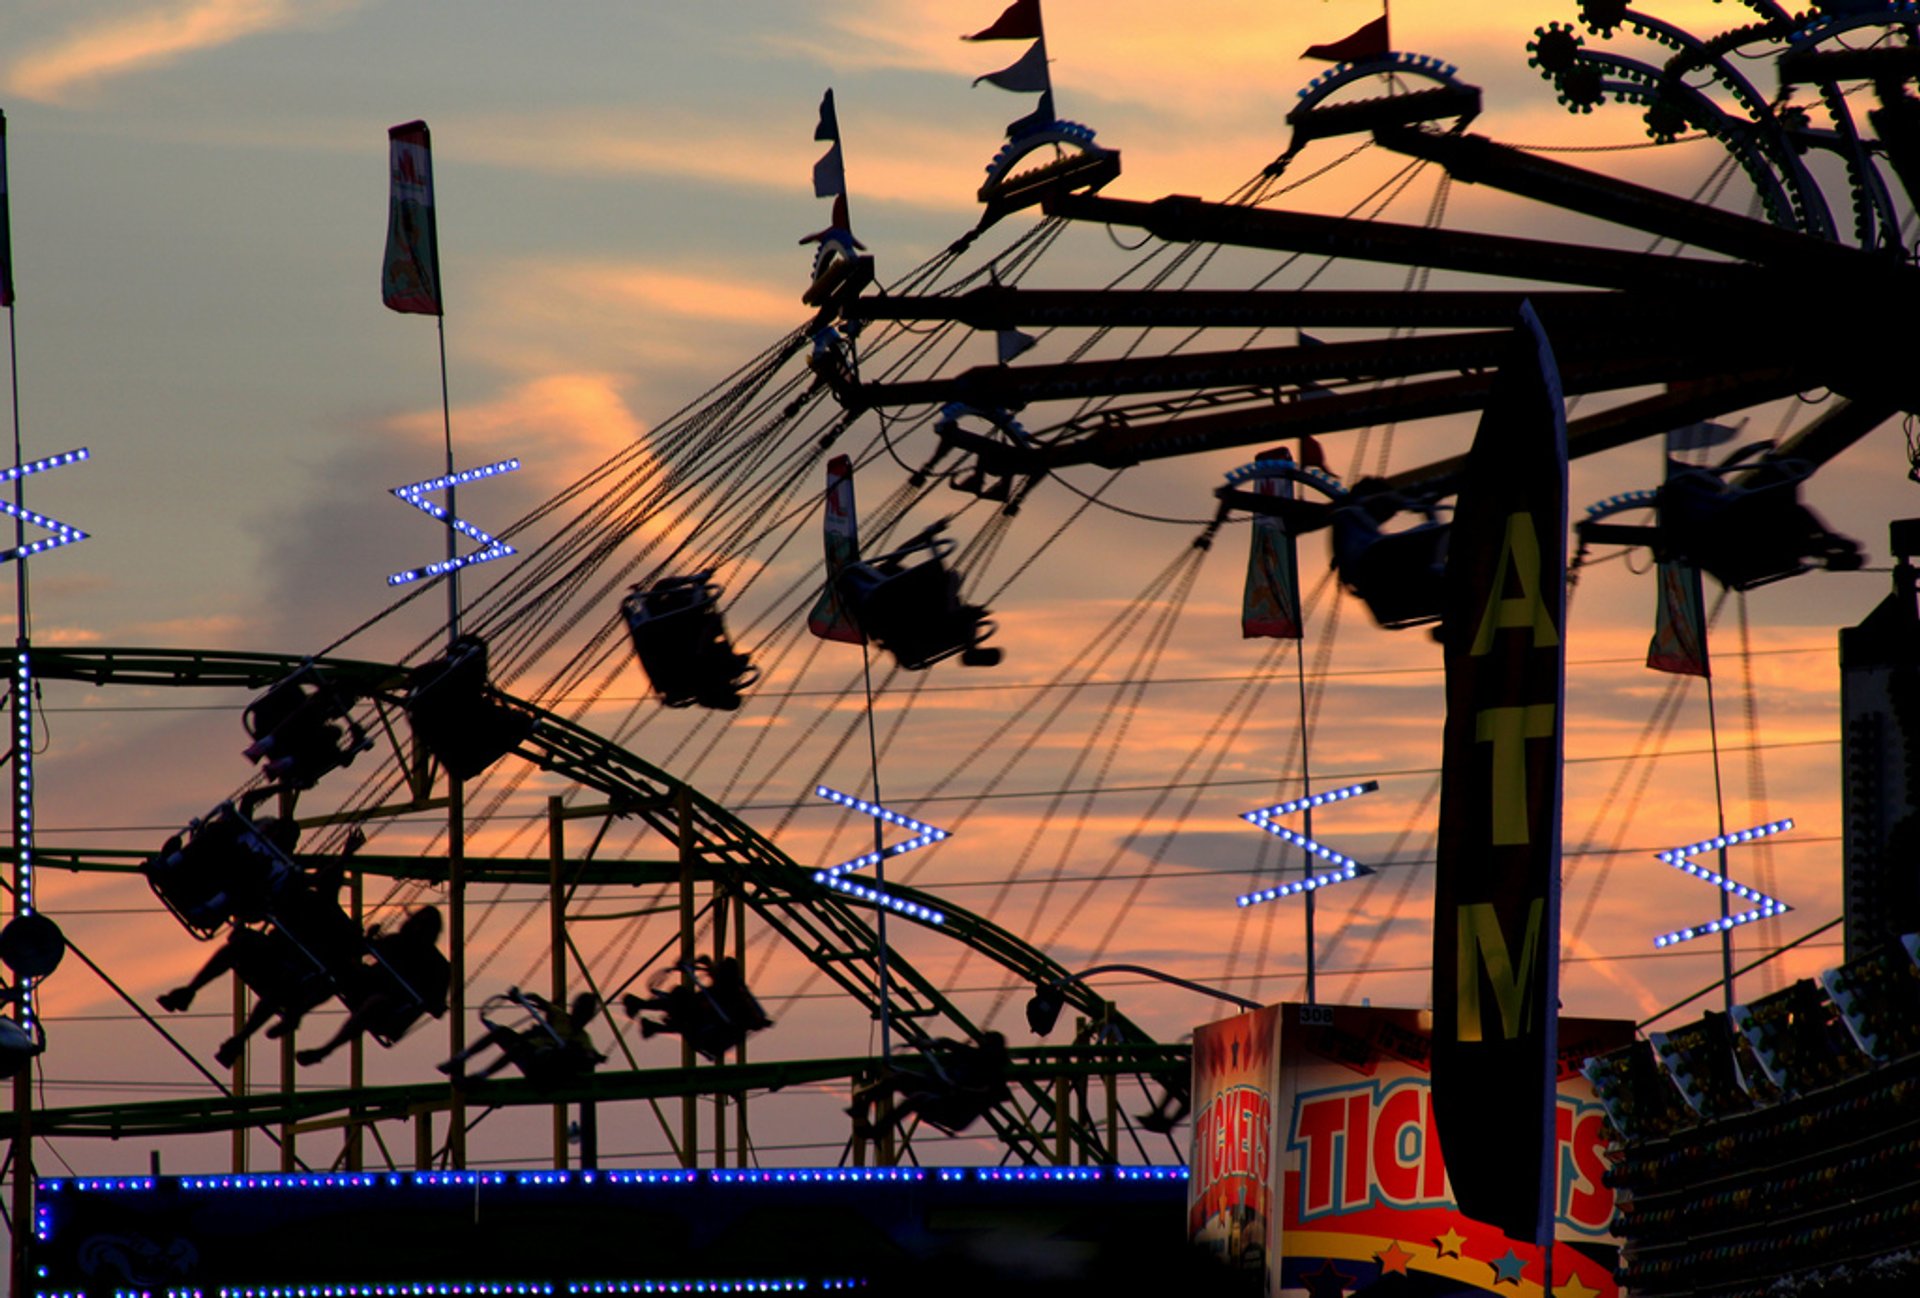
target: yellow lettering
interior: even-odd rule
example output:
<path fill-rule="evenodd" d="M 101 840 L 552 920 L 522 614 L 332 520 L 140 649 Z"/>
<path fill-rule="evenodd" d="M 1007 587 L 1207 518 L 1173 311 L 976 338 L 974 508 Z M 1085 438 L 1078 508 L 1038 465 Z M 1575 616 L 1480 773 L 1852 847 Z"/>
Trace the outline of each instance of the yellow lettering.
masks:
<path fill-rule="evenodd" d="M 1530 842 L 1524 740 L 1552 737 L 1557 711 L 1554 703 L 1489 708 L 1476 713 L 1476 740 L 1492 743 L 1492 843 L 1496 845 L 1518 845 Z"/>
<path fill-rule="evenodd" d="M 1544 600 L 1547 583 L 1559 575 L 1542 573 L 1540 548 L 1531 513 L 1509 514 L 1501 549 L 1471 652 L 1474 657 L 1490 652 L 1496 630 L 1507 628 L 1531 628 L 1534 648 L 1555 647 L 1560 641 Z M 1520 585 L 1521 596 L 1510 598 L 1505 593 L 1510 570 Z"/>
<path fill-rule="evenodd" d="M 1482 971 L 1491 987 L 1499 1016 L 1500 1036 L 1511 1039 L 1530 1029 L 1542 1008 L 1529 977 L 1536 961 L 1543 920 L 1543 899 L 1535 899 L 1530 903 L 1519 963 L 1516 968 L 1492 903 L 1463 904 L 1457 908 L 1457 1040 L 1465 1042 L 1485 1040 L 1481 1008 Z"/>

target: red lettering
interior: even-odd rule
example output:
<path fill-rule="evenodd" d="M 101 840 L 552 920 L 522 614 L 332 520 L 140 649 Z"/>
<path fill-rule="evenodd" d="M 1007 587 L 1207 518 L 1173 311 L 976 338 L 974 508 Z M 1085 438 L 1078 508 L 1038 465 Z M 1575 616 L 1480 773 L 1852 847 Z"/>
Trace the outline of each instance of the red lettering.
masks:
<path fill-rule="evenodd" d="M 1333 1179 L 1336 1154 L 1336 1141 L 1343 1131 L 1343 1102 L 1338 1096 L 1308 1101 L 1299 1108 L 1294 1139 L 1305 1149 L 1303 1176 L 1303 1213 L 1309 1214 L 1326 1211 L 1333 1207 Z"/>
<path fill-rule="evenodd" d="M 1571 1142 L 1573 1162 L 1577 1177 L 1571 1189 L 1568 1207 L 1568 1217 L 1577 1224 L 1596 1229 L 1609 1227 L 1614 1211 L 1614 1192 L 1604 1184 L 1605 1163 L 1603 1153 L 1608 1142 L 1602 1113 L 1595 1111 L 1583 1115 L 1575 1126 Z"/>
<path fill-rule="evenodd" d="M 1380 1106 L 1375 1121 L 1372 1140 L 1372 1161 L 1374 1179 L 1387 1201 L 1397 1203 L 1413 1203 L 1419 1198 L 1422 1145 L 1420 1139 L 1422 1090 L 1404 1086 L 1391 1092 Z M 1410 1127 L 1416 1134 L 1416 1143 L 1411 1161 L 1403 1160 L 1401 1154 L 1401 1137 Z"/>
<path fill-rule="evenodd" d="M 1347 1121 L 1344 1135 L 1345 1153 L 1343 1200 L 1346 1206 L 1364 1205 L 1370 1198 L 1366 1150 L 1372 1097 L 1370 1091 L 1350 1096 L 1347 1103 Z"/>
<path fill-rule="evenodd" d="M 1446 1177 L 1444 1153 L 1440 1145 L 1430 1091 L 1423 1091 L 1424 1120 L 1422 1145 L 1423 1160 L 1422 1199 L 1439 1200 L 1446 1198 Z"/>

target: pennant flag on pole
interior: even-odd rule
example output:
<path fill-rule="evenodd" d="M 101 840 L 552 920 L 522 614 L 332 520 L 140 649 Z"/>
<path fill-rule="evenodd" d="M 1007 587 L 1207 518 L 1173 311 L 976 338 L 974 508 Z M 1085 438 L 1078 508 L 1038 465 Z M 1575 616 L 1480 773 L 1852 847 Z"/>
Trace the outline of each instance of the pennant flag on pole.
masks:
<path fill-rule="evenodd" d="M 429 134 L 425 121 L 415 121 L 390 128 L 390 212 L 382 282 L 383 303 L 394 312 L 442 315 Z"/>
<path fill-rule="evenodd" d="M 1524 305 L 1509 357 L 1499 370 L 1464 468 L 1444 580 L 1443 650 L 1446 698 L 1434 916 L 1432 1102 L 1458 1209 L 1519 1241 L 1544 1244 L 1551 1234 L 1557 1190 L 1555 1115 L 1564 664 L 1567 463 L 1564 403 L 1552 350 L 1530 305 Z"/>
<path fill-rule="evenodd" d="M 1298 582 L 1296 541 L 1279 516 L 1256 514 L 1252 518 L 1251 541 L 1243 597 L 1242 638 L 1303 639 L 1303 630 Z M 1294 482 L 1283 478 L 1256 479 L 1252 487 L 1256 494 L 1290 498 L 1294 495 Z M 1292 457 L 1282 448 L 1260 452 L 1256 462 L 1292 464 Z"/>
<path fill-rule="evenodd" d="M 824 520 L 824 538 L 827 580 L 825 588 L 808 617 L 808 628 L 816 637 L 858 644 L 865 643 L 865 637 L 854 623 L 839 597 L 839 581 L 842 570 L 859 559 L 859 547 L 851 460 L 846 455 L 832 457 L 827 468 Z"/>
<path fill-rule="evenodd" d="M 11 263 L 9 202 L 7 188 L 5 115 L 0 111 L 0 307 L 11 307 L 14 300 L 14 289 Z"/>
<path fill-rule="evenodd" d="M 1646 666 L 1657 671 L 1708 678 L 1710 674 L 1704 605 L 1700 571 L 1689 563 L 1662 560 L 1657 564 L 1658 598 L 1655 631 L 1649 645 Z"/>
<path fill-rule="evenodd" d="M 1342 39 L 1331 43 L 1314 45 L 1305 50 L 1301 57 L 1336 62 L 1351 62 L 1383 56 L 1391 50 L 1387 18 L 1384 14 Z"/>
<path fill-rule="evenodd" d="M 1710 672 L 1702 582 L 1698 568 L 1684 561 L 1662 560 L 1656 566 L 1658 589 L 1655 632 L 1649 644 L 1646 667 L 1658 671 L 1709 678 Z"/>
<path fill-rule="evenodd" d="M 1042 32 L 1039 0 L 1016 0 L 989 27 L 960 39 L 975 41 L 1025 39 L 1039 39 Z"/>
<path fill-rule="evenodd" d="M 978 85 L 983 81 L 1008 91 L 1022 93 L 1050 93 L 1050 81 L 1044 39 L 1037 39 L 1022 57 L 1006 68 L 976 78 L 973 84 Z"/>

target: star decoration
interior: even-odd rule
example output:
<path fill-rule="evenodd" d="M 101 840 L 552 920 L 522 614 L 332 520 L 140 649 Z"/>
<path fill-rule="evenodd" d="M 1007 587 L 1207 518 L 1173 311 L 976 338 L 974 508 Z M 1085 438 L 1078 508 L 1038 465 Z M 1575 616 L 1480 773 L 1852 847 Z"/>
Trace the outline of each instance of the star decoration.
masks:
<path fill-rule="evenodd" d="M 1566 1277 L 1553 1292 L 1561 1298 L 1596 1298 L 1600 1291 L 1584 1284 L 1576 1272 L 1569 1271 Z"/>
<path fill-rule="evenodd" d="M 1378 790 L 1378 781 L 1368 781 L 1241 813 L 1241 819 L 1335 866 L 1334 870 L 1239 896 L 1235 904 L 1244 907 L 1316 890 L 1372 873 L 1370 868 L 1300 833 L 1275 822 L 1278 817 Z"/>
<path fill-rule="evenodd" d="M 1301 1278 L 1305 1283 L 1309 1298 L 1340 1298 L 1354 1282 L 1355 1277 L 1340 1272 L 1335 1268 L 1333 1259 L 1327 1258 L 1319 1270 L 1303 1274 Z"/>
<path fill-rule="evenodd" d="M 1753 908 L 1656 937 L 1655 947 L 1664 947 L 1781 914 L 1791 909 L 1789 905 L 1756 889 L 1693 863 L 1690 857 L 1759 840 L 1792 829 L 1795 823 L 1789 818 L 1724 834 L 1699 842 L 1657 853 L 1658 859 L 1727 893 L 1753 903 Z"/>
<path fill-rule="evenodd" d="M 1504 1256 L 1489 1263 L 1495 1271 L 1494 1285 L 1511 1282 L 1518 1288 L 1525 1263 L 1524 1260 L 1510 1247 Z"/>
<path fill-rule="evenodd" d="M 1447 1231 L 1435 1239 L 1437 1257 L 1462 1257 L 1461 1249 L 1466 1238 L 1450 1227 Z"/>
<path fill-rule="evenodd" d="M 1374 1255 L 1381 1268 L 1382 1274 L 1396 1273 L 1407 1274 L 1409 1262 L 1413 1259 L 1413 1255 L 1400 1247 L 1397 1240 L 1391 1241 L 1386 1249 Z"/>
<path fill-rule="evenodd" d="M 521 460 L 509 459 L 481 467 L 393 488 L 390 494 L 480 544 L 481 549 L 390 575 L 386 582 L 391 586 L 405 585 L 423 579 L 447 574 L 461 568 L 516 554 L 517 548 L 499 540 L 491 534 L 452 514 L 444 507 L 424 499 L 427 494 L 454 488 L 469 482 L 515 471 L 521 467 Z"/>
<path fill-rule="evenodd" d="M 51 536 L 0 551 L 0 562 L 21 558 L 88 539 L 90 534 L 49 516 L 18 507 L 9 500 L 0 499 L 0 512 L 11 518 L 45 529 Z M 80 449 L 22 464 L 0 469 L 0 484 L 17 481 L 25 477 L 90 458 L 87 448 Z"/>

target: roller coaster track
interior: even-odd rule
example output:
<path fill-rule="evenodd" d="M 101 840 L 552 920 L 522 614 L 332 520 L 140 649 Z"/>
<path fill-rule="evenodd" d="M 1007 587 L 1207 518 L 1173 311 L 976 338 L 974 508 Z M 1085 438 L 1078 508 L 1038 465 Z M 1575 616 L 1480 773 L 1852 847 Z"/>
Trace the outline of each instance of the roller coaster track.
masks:
<path fill-rule="evenodd" d="M 977 1038 L 982 1031 L 897 951 L 889 949 L 884 981 L 879 974 L 876 933 L 865 915 L 870 903 L 817 886 L 812 872 L 709 798 L 618 745 L 536 705 L 502 695 L 537 718 L 531 734 L 514 755 L 604 798 L 611 814 L 644 821 L 678 851 L 674 861 L 596 862 L 589 865 L 593 882 L 640 885 L 681 879 L 683 870 L 737 899 L 876 1020 L 884 1005 L 895 1032 L 908 1049 L 925 1051 L 939 1036 Z M 336 683 L 353 687 L 384 707 L 397 701 L 408 668 L 369 661 L 200 650 L 88 647 L 33 649 L 35 677 L 108 685 L 261 689 L 309 662 Z M 1104 1028 L 1107 1046 L 1137 1048 L 1142 1072 L 1178 1067 L 1184 1053 L 1162 1047 L 1040 951 L 996 924 L 914 889 L 889 882 L 888 890 L 904 900 L 934 907 L 946 915 L 940 930 L 1029 984 L 1059 986 L 1067 1003 Z M 986 1115 L 996 1134 L 1019 1162 L 1041 1161 L 1058 1143 L 1060 1130 L 1047 1140 L 1028 1114 L 1052 1114 L 1079 1155 L 1094 1162 L 1113 1157 L 1100 1126 L 1059 1106 L 1035 1069 L 1017 1069 L 1017 1095 Z M 771 1063 L 697 1070 L 691 1085 L 705 1092 L 777 1084 L 778 1069 L 805 1069 L 806 1065 Z M 126 871 L 137 865 L 137 854 L 35 849 L 41 867 Z M 463 868 L 470 880 L 544 884 L 546 862 L 468 860 Z M 445 879 L 445 865 L 430 858 L 353 858 L 354 869 L 417 879 Z M 255 1096 L 244 1102 L 249 1121 L 276 1121 L 254 1106 L 270 1102 Z M 359 1102 L 337 1098 L 298 1102 L 349 1108 Z M 13 650 L 0 650 L 0 670 L 12 672 Z"/>
<path fill-rule="evenodd" d="M 338 1125 L 340 1117 L 356 1122 L 405 1119 L 446 1107 L 448 1087 L 440 1081 L 358 1088 L 265 1092 L 247 1095 L 210 1095 L 132 1104 L 98 1104 L 36 1110 L 35 1133 L 41 1136 L 118 1139 L 217 1132 L 243 1128 L 292 1124 Z M 467 1088 L 468 1104 L 478 1107 L 568 1104 L 669 1098 L 716 1093 L 771 1092 L 792 1086 L 847 1081 L 871 1069 L 870 1057 L 761 1061 L 689 1070 L 676 1067 L 628 1071 L 602 1071 L 570 1084 L 540 1088 L 522 1079 L 474 1081 Z M 1138 1043 L 1129 1045 L 1032 1047 L 1012 1050 L 1011 1080 L 1028 1086 L 1187 1067 L 1187 1047 Z"/>

